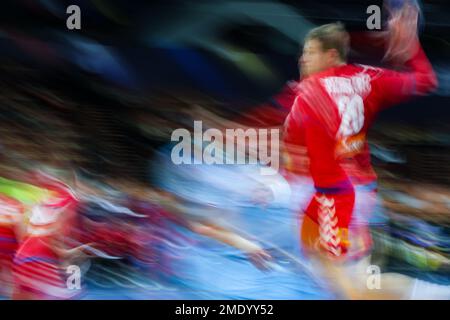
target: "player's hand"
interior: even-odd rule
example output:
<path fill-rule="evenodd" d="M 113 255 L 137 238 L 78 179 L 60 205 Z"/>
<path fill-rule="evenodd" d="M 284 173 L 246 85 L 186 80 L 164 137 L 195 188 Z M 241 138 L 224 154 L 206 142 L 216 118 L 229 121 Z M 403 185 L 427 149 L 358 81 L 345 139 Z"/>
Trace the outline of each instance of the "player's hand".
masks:
<path fill-rule="evenodd" d="M 385 56 L 385 59 L 397 63 L 401 64 L 407 61 L 416 53 L 418 41 L 418 23 L 419 11 L 417 7 L 408 3 L 403 6 L 401 10 L 394 12 L 389 20 L 387 33 L 388 37 L 387 42 L 387 48 Z"/>

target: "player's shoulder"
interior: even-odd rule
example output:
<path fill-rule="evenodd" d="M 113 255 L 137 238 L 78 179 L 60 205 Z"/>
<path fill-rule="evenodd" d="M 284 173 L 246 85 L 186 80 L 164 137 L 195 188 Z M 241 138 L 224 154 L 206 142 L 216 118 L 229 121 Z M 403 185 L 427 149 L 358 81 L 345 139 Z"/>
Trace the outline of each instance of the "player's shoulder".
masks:
<path fill-rule="evenodd" d="M 357 74 L 362 74 L 375 75 L 383 72 L 386 71 L 382 68 L 369 65 L 354 63 L 349 63 L 351 64 L 347 64 L 337 67 L 333 73 L 336 76 L 351 76 Z"/>
<path fill-rule="evenodd" d="M 386 69 L 379 67 L 369 65 L 361 64 L 353 64 L 353 66 L 359 70 L 359 74 L 360 73 L 368 74 L 372 79 L 375 78 L 376 78 L 381 75 L 386 71 Z"/>
<path fill-rule="evenodd" d="M 363 71 L 368 71 L 366 72 L 373 71 L 378 72 L 383 70 L 383 68 L 370 65 L 364 64 L 355 63 L 350 65 L 354 67 L 355 68 L 357 68 Z"/>

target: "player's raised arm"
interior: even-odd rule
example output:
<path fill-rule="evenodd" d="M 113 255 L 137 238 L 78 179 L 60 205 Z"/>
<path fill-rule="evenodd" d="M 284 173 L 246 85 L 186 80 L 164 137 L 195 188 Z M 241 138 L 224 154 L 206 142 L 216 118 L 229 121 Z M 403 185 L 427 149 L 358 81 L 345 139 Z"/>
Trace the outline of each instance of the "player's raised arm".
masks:
<path fill-rule="evenodd" d="M 418 36 L 418 8 L 410 3 L 404 5 L 402 9 L 392 15 L 388 25 L 388 31 L 387 48 L 385 56 L 385 60 L 404 66 L 406 70 L 401 72 L 380 69 L 380 76 L 376 77 L 372 84 L 375 89 L 374 91 L 380 94 L 380 107 L 387 107 L 402 102 L 415 95 L 424 95 L 431 92 L 437 88 L 438 82 L 431 64 L 425 54 L 420 44 Z"/>

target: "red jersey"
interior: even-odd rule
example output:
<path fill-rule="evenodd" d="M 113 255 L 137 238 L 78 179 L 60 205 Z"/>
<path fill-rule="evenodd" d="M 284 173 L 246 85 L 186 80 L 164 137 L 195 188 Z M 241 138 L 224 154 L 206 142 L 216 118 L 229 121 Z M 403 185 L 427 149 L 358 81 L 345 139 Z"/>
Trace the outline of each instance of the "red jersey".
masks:
<path fill-rule="evenodd" d="M 16 226 L 19 222 L 22 217 L 24 210 L 23 205 L 18 201 L 14 199 L 7 197 L 3 195 L 0 195 L 0 270 L 3 264 L 9 264 L 12 260 L 18 246 L 18 241 L 16 231 Z"/>
<path fill-rule="evenodd" d="M 309 160 L 309 171 L 314 181 L 317 190 L 324 193 L 334 193 L 340 190 L 351 189 L 353 183 L 364 184 L 372 182 L 376 179 L 376 175 L 371 165 L 368 144 L 366 138 L 368 130 L 380 110 L 391 105 L 402 102 L 414 95 L 425 94 L 437 87 L 437 80 L 431 65 L 419 45 L 416 53 L 407 64 L 410 70 L 406 72 L 399 72 L 362 65 L 351 65 L 347 64 L 335 67 L 302 80 L 298 87 L 298 93 L 292 109 L 285 122 L 285 142 L 289 144 L 306 147 Z"/>

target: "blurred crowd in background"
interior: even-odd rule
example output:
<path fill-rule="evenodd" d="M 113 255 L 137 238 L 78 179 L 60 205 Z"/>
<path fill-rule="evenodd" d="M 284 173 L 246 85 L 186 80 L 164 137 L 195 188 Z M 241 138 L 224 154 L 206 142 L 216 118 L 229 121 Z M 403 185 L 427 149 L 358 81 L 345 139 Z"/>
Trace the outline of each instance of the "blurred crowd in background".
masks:
<path fill-rule="evenodd" d="M 166 1 L 149 5 L 146 1 L 108 1 L 16 0 L 2 2 L 0 25 L 0 282 L 1 298 L 168 299 L 213 299 L 220 298 L 267 299 L 319 299 L 334 298 L 326 284 L 316 276 L 302 257 L 298 238 L 299 222 L 298 209 L 312 192 L 308 183 L 301 180 L 288 184 L 281 173 L 261 179 L 257 165 L 239 166 L 174 165 L 170 158 L 172 131 L 178 128 L 192 129 L 194 120 L 201 120 L 209 128 L 247 127 L 280 129 L 294 97 L 288 83 L 299 78 L 297 61 L 304 35 L 311 27 L 338 20 L 344 22 L 352 35 L 351 61 L 383 66 L 381 49 L 365 32 L 366 8 L 370 1 L 346 1 L 341 6 L 330 0 L 313 4 L 301 4 L 296 1 Z M 423 1 L 422 43 L 436 71 L 440 86 L 434 94 L 401 105 L 384 112 L 369 136 L 372 158 L 379 177 L 379 196 L 376 213 L 371 224 L 374 241 L 374 262 L 384 270 L 398 272 L 440 284 L 450 284 L 450 176 L 449 76 L 450 30 L 447 7 L 443 1 Z M 252 264 L 245 251 L 217 240 L 217 234 L 210 236 L 209 228 L 221 228 L 261 246 L 274 258 L 269 270 L 261 271 Z M 78 3 L 82 13 L 82 30 L 66 30 L 66 6 Z M 81 270 L 81 290 L 67 290 L 68 265 L 78 265 Z"/>

